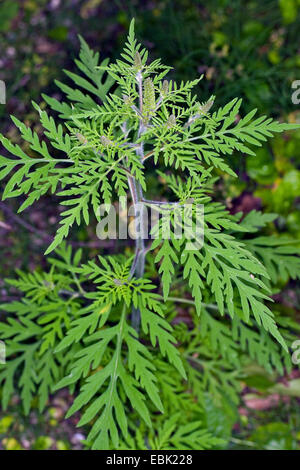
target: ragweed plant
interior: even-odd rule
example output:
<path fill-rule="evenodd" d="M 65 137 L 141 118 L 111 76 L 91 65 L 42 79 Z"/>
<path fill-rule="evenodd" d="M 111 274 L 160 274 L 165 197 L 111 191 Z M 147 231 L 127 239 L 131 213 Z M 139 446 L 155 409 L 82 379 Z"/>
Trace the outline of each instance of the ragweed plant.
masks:
<path fill-rule="evenodd" d="M 179 84 L 166 78 L 170 69 L 158 60 L 149 63 L 147 51 L 136 41 L 132 21 L 125 47 L 117 63 L 101 62 L 82 39 L 80 57 L 76 63 L 81 74 L 66 72 L 74 85 L 57 84 L 66 97 L 64 103 L 44 95 L 44 99 L 63 121 L 59 124 L 34 102 L 47 142 L 40 140 L 37 134 L 16 118 L 12 118 L 30 149 L 28 153 L 1 135 L 2 146 L 13 156 L 0 156 L 0 178 L 7 181 L 2 198 L 22 197 L 21 212 L 47 193 L 56 194 L 67 209 L 61 213 L 60 225 L 46 254 L 54 252 L 49 258 L 50 268 L 48 272 L 19 273 L 18 279 L 7 281 L 24 293 L 23 299 L 1 306 L 8 316 L 0 325 L 0 338 L 7 343 L 7 364 L 1 366 L 2 402 L 6 408 L 17 385 L 20 391 L 25 411 L 29 411 L 33 398 L 38 397 L 40 411 L 44 409 L 50 392 L 68 386 L 77 395 L 67 415 L 81 412 L 80 425 L 91 426 L 86 445 L 96 449 L 188 449 L 219 448 L 228 442 L 238 402 L 244 364 L 254 360 L 268 371 L 282 373 L 292 367 L 287 347 L 294 338 L 295 324 L 270 309 L 272 291 L 280 279 L 286 281 L 299 275 L 298 247 L 289 239 L 256 235 L 277 216 L 254 211 L 243 218 L 243 214 L 232 215 L 213 197 L 214 183 L 223 173 L 236 177 L 230 166 L 230 156 L 237 151 L 255 159 L 254 148 L 276 133 L 298 127 L 280 123 L 264 116 L 256 118 L 254 110 L 244 117 L 239 117 L 240 100 L 235 99 L 215 111 L 215 97 L 201 104 L 193 93 L 200 79 Z M 128 194 L 131 198 L 136 212 L 136 240 L 134 253 L 104 256 L 83 263 L 81 250 L 74 252 L 64 242 L 74 224 L 89 224 L 91 212 L 99 219 L 99 205 L 111 202 Z M 189 205 L 191 217 L 190 230 L 196 223 L 196 205 L 204 206 L 203 243 L 192 242 L 186 232 L 177 238 L 178 208 Z M 161 218 L 154 228 L 155 238 L 150 241 L 141 216 L 146 206 L 156 207 L 159 213 L 168 208 L 170 223 L 170 236 L 165 239 Z M 147 174 L 156 172 L 162 183 L 173 193 L 172 202 L 147 200 Z M 178 306 L 188 308 L 188 315 L 180 320 Z M 221 426 L 224 416 L 229 426 Z"/>

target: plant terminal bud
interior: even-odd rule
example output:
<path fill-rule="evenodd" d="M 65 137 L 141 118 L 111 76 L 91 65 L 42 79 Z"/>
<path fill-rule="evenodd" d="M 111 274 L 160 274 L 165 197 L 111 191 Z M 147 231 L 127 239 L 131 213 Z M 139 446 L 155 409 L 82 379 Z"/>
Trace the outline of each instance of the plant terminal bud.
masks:
<path fill-rule="evenodd" d="M 79 142 L 85 145 L 88 143 L 87 139 L 81 134 L 80 133 L 76 133 L 76 136 Z"/>
<path fill-rule="evenodd" d="M 174 114 L 173 114 L 171 115 L 170 115 L 167 121 L 167 127 L 170 128 L 174 127 L 176 124 L 176 119 Z"/>
<path fill-rule="evenodd" d="M 127 105 L 130 105 L 131 103 L 131 102 L 130 98 L 126 95 L 122 95 L 124 103 Z"/>
<path fill-rule="evenodd" d="M 164 80 L 162 86 L 161 93 L 164 97 L 165 96 L 168 94 L 169 90 L 169 84 L 168 80 Z"/>
<path fill-rule="evenodd" d="M 103 135 L 104 136 L 101 136 L 100 140 L 102 145 L 107 147 L 108 146 L 112 145 L 113 143 L 110 139 Z"/>
<path fill-rule="evenodd" d="M 213 100 L 208 100 L 205 104 L 200 106 L 198 112 L 201 116 L 207 114 L 211 108 L 213 106 L 214 102 Z"/>

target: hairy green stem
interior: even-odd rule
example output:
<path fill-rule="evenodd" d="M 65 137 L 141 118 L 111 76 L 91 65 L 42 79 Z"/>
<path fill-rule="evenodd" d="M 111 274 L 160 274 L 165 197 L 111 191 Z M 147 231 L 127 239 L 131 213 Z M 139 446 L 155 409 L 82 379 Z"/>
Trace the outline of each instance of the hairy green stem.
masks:
<path fill-rule="evenodd" d="M 195 306 L 195 301 L 188 299 L 177 297 L 169 297 L 168 296 L 167 301 L 171 301 L 180 303 L 184 303 L 189 304 Z M 205 308 L 209 308 L 213 310 L 219 310 L 218 306 L 214 304 L 201 303 L 201 305 Z M 163 299 L 163 296 L 160 297 Z"/>

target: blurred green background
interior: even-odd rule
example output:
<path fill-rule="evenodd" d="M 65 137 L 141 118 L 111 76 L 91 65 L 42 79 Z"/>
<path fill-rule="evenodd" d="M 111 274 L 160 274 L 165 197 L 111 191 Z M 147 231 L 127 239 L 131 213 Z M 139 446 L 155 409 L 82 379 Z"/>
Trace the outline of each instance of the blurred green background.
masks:
<path fill-rule="evenodd" d="M 257 107 L 260 113 L 291 122 L 299 120 L 300 106 L 292 103 L 292 82 L 300 78 L 300 0 L 266 0 L 262 1 L 218 0 L 201 1 L 183 0 L 0 0 L 0 77 L 7 85 L 7 105 L 0 105 L 0 131 L 18 143 L 19 138 L 9 118 L 12 113 L 39 131 L 37 112 L 33 112 L 31 100 L 42 103 L 41 93 L 61 98 L 54 80 L 65 80 L 63 69 L 74 70 L 74 61 L 79 51 L 78 33 L 82 35 L 91 47 L 100 51 L 101 57 L 117 57 L 127 33 L 130 20 L 135 16 L 137 36 L 149 50 L 151 59 L 161 57 L 163 62 L 174 67 L 173 75 L 176 80 L 192 79 L 203 73 L 204 77 L 197 89 L 201 101 L 207 100 L 212 94 L 216 95 L 216 106 L 222 105 L 238 96 L 243 98 L 243 113 Z M 262 209 L 280 214 L 272 230 L 299 239 L 300 235 L 300 131 L 277 137 L 256 152 L 258 156 L 246 159 L 233 156 L 232 165 L 239 176 L 236 180 L 224 178 L 218 188 L 218 198 L 226 203 L 232 212 Z M 267 388 L 265 383 L 245 384 L 245 406 L 241 408 L 243 426 L 237 429 L 233 448 L 299 448 L 300 416 L 299 406 L 300 382 L 295 396 L 278 399 L 265 394 L 262 402 L 258 392 Z M 41 254 L 47 241 L 42 234 L 52 233 L 58 217 L 55 198 L 45 198 L 19 220 L 15 215 L 16 203 L 0 203 L 0 301 L 8 301 L 3 281 L 17 267 L 28 269 L 45 264 Z M 63 394 L 54 397 L 43 417 L 34 412 L 26 420 L 21 414 L 17 396 L 9 413 L 0 413 L 0 447 L 9 449 L 80 448 L 81 434 L 74 427 L 74 422 L 61 423 L 69 397 Z M 298 319 L 300 291 L 296 283 L 282 283 L 283 294 L 276 299 L 284 310 L 292 310 Z M 79 229 L 73 239 L 93 250 L 93 230 Z M 298 381 L 297 370 L 292 379 Z"/>

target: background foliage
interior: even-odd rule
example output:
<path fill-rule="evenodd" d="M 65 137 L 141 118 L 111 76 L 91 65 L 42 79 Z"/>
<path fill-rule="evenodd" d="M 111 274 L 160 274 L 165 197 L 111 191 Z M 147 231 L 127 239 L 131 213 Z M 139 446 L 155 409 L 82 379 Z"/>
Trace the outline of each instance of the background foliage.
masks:
<path fill-rule="evenodd" d="M 41 92 L 60 99 L 59 90 L 53 84 L 54 80 L 66 81 L 62 69 L 72 70 L 74 57 L 78 55 L 79 43 L 77 35 L 81 34 L 92 48 L 101 51 L 102 58 L 108 56 L 114 59 L 119 53 L 132 16 L 136 17 L 136 30 L 139 38 L 150 51 L 152 60 L 160 56 L 165 64 L 175 66 L 177 80 L 190 79 L 204 72 L 205 78 L 198 89 L 201 102 L 207 100 L 213 92 L 220 107 L 236 96 L 243 97 L 242 114 L 256 106 L 260 112 L 292 123 L 297 119 L 298 109 L 291 101 L 291 82 L 299 77 L 300 60 L 298 34 L 300 22 L 300 2 L 296 0 L 272 0 L 260 1 L 214 0 L 206 2 L 188 0 L 168 1 L 149 1 L 51 0 L 5 0 L 0 3 L 0 40 L 1 44 L 0 77 L 7 85 L 8 103 L 0 108 L 1 131 L 17 143 L 19 138 L 7 117 L 12 113 L 40 132 L 36 119 L 37 113 L 32 112 L 31 99 L 43 105 Z M 258 151 L 255 159 L 248 158 L 246 162 L 236 157 L 233 165 L 240 178 L 234 180 L 224 178 L 217 188 L 219 201 L 225 201 L 232 213 L 264 208 L 281 215 L 275 222 L 268 225 L 267 231 L 298 239 L 300 234 L 299 198 L 300 190 L 300 131 L 277 137 Z M 253 366 L 241 383 L 239 416 L 225 415 L 219 425 L 221 438 L 233 431 L 229 446 L 236 448 L 298 448 L 300 387 L 297 369 L 285 377 L 275 376 L 266 377 L 258 365 Z M 18 297 L 18 290 L 5 288 L 4 277 L 11 276 L 15 267 L 26 269 L 45 268 L 45 262 L 41 255 L 53 232 L 52 225 L 56 225 L 60 209 L 55 198 L 46 197 L 20 219 L 16 217 L 16 202 L 0 204 L 1 260 L 0 275 L 1 303 Z M 69 400 L 68 395 L 56 395 L 47 406 L 47 412 L 40 416 L 38 410 L 25 419 L 18 404 L 18 396 L 14 397 L 9 413 L 0 413 L 0 445 L 5 448 L 65 448 L 80 446 L 80 433 L 74 429 L 76 416 L 68 421 L 62 435 L 56 430 Z M 298 321 L 300 290 L 294 281 L 281 277 L 277 283 L 278 295 L 274 289 L 274 298 L 282 315 Z M 87 229 L 72 230 L 74 245 L 80 244 L 97 254 L 99 243 L 95 237 L 95 231 L 92 225 Z M 108 252 L 117 251 L 119 247 L 107 242 L 104 248 Z M 159 189 L 154 177 L 151 188 L 154 195 Z M 210 415 L 207 403 L 207 424 L 216 418 Z M 285 387 L 290 381 L 294 393 L 289 393 Z M 181 317 L 187 315 L 189 309 L 182 309 Z"/>

